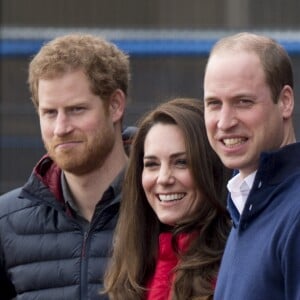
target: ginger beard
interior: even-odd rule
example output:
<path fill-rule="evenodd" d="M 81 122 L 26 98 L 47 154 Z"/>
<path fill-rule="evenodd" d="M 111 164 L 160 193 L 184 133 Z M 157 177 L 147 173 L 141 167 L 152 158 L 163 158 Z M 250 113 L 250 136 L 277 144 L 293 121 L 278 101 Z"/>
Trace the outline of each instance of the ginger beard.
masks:
<path fill-rule="evenodd" d="M 54 138 L 50 141 L 46 141 L 43 137 L 45 147 L 49 155 L 62 170 L 77 175 L 82 175 L 93 171 L 101 167 L 114 146 L 115 138 L 114 128 L 109 126 L 99 126 L 95 131 L 87 133 L 81 132 L 77 133 L 73 133 L 67 136 L 58 138 Z M 55 147 L 59 144 L 71 141 L 79 141 L 74 147 L 67 147 L 65 148 Z M 101 125 L 105 124 L 104 121 Z"/>

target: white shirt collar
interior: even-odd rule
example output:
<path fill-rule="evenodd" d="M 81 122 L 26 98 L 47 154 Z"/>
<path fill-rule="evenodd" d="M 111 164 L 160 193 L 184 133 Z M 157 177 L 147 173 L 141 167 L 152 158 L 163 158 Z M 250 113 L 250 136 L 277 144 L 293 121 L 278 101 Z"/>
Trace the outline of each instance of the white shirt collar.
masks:
<path fill-rule="evenodd" d="M 242 177 L 241 179 L 240 173 L 239 173 L 229 180 L 227 187 L 231 195 L 232 200 L 233 202 L 240 214 L 242 214 L 245 204 L 251 189 L 254 182 L 255 176 L 257 171 L 255 171 L 243 179 Z"/>

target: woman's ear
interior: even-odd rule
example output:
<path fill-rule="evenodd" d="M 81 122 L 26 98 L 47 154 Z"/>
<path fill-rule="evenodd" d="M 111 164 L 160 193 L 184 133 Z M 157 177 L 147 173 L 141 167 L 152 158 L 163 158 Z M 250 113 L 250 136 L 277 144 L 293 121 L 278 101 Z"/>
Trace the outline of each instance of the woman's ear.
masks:
<path fill-rule="evenodd" d="M 121 89 L 118 89 L 114 91 L 110 98 L 109 108 L 110 114 L 112 118 L 113 122 L 117 122 L 121 120 L 123 118 L 125 110 L 126 102 L 126 97 L 124 93 Z"/>
<path fill-rule="evenodd" d="M 294 108 L 294 94 L 293 90 L 289 85 L 285 85 L 281 91 L 280 96 L 278 101 L 281 103 L 279 103 L 281 106 L 283 119 L 288 119 L 292 116 Z"/>

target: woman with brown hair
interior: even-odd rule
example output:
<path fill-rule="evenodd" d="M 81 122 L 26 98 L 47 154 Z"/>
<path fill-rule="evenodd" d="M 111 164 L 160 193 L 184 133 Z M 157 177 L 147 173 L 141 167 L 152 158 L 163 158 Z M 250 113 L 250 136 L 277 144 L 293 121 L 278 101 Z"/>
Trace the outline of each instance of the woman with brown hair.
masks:
<path fill-rule="evenodd" d="M 154 300 L 212 299 L 214 287 L 230 224 L 225 208 L 226 184 L 229 174 L 211 148 L 207 139 L 204 121 L 203 105 L 201 100 L 180 98 L 163 103 L 143 117 L 138 125 L 139 129 L 132 145 L 129 163 L 124 183 L 120 215 L 116 231 L 113 256 L 105 278 L 105 290 L 113 300 Z"/>

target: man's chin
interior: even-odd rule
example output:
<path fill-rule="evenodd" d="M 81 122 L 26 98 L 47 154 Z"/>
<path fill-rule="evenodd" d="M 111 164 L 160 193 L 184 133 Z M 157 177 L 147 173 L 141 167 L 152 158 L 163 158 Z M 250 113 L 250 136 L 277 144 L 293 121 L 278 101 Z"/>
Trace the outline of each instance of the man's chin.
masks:
<path fill-rule="evenodd" d="M 64 171 L 77 176 L 81 176 L 92 172 L 92 171 L 96 169 L 96 167 L 95 163 L 80 162 L 68 161 L 56 161 L 56 163 L 60 169 L 61 169 Z"/>
<path fill-rule="evenodd" d="M 58 165 L 58 167 L 65 171 L 70 172 L 72 172 L 76 170 L 77 169 L 81 168 L 81 164 L 75 160 L 72 156 L 68 155 L 51 155 L 50 153 L 50 156 L 54 162 Z"/>

